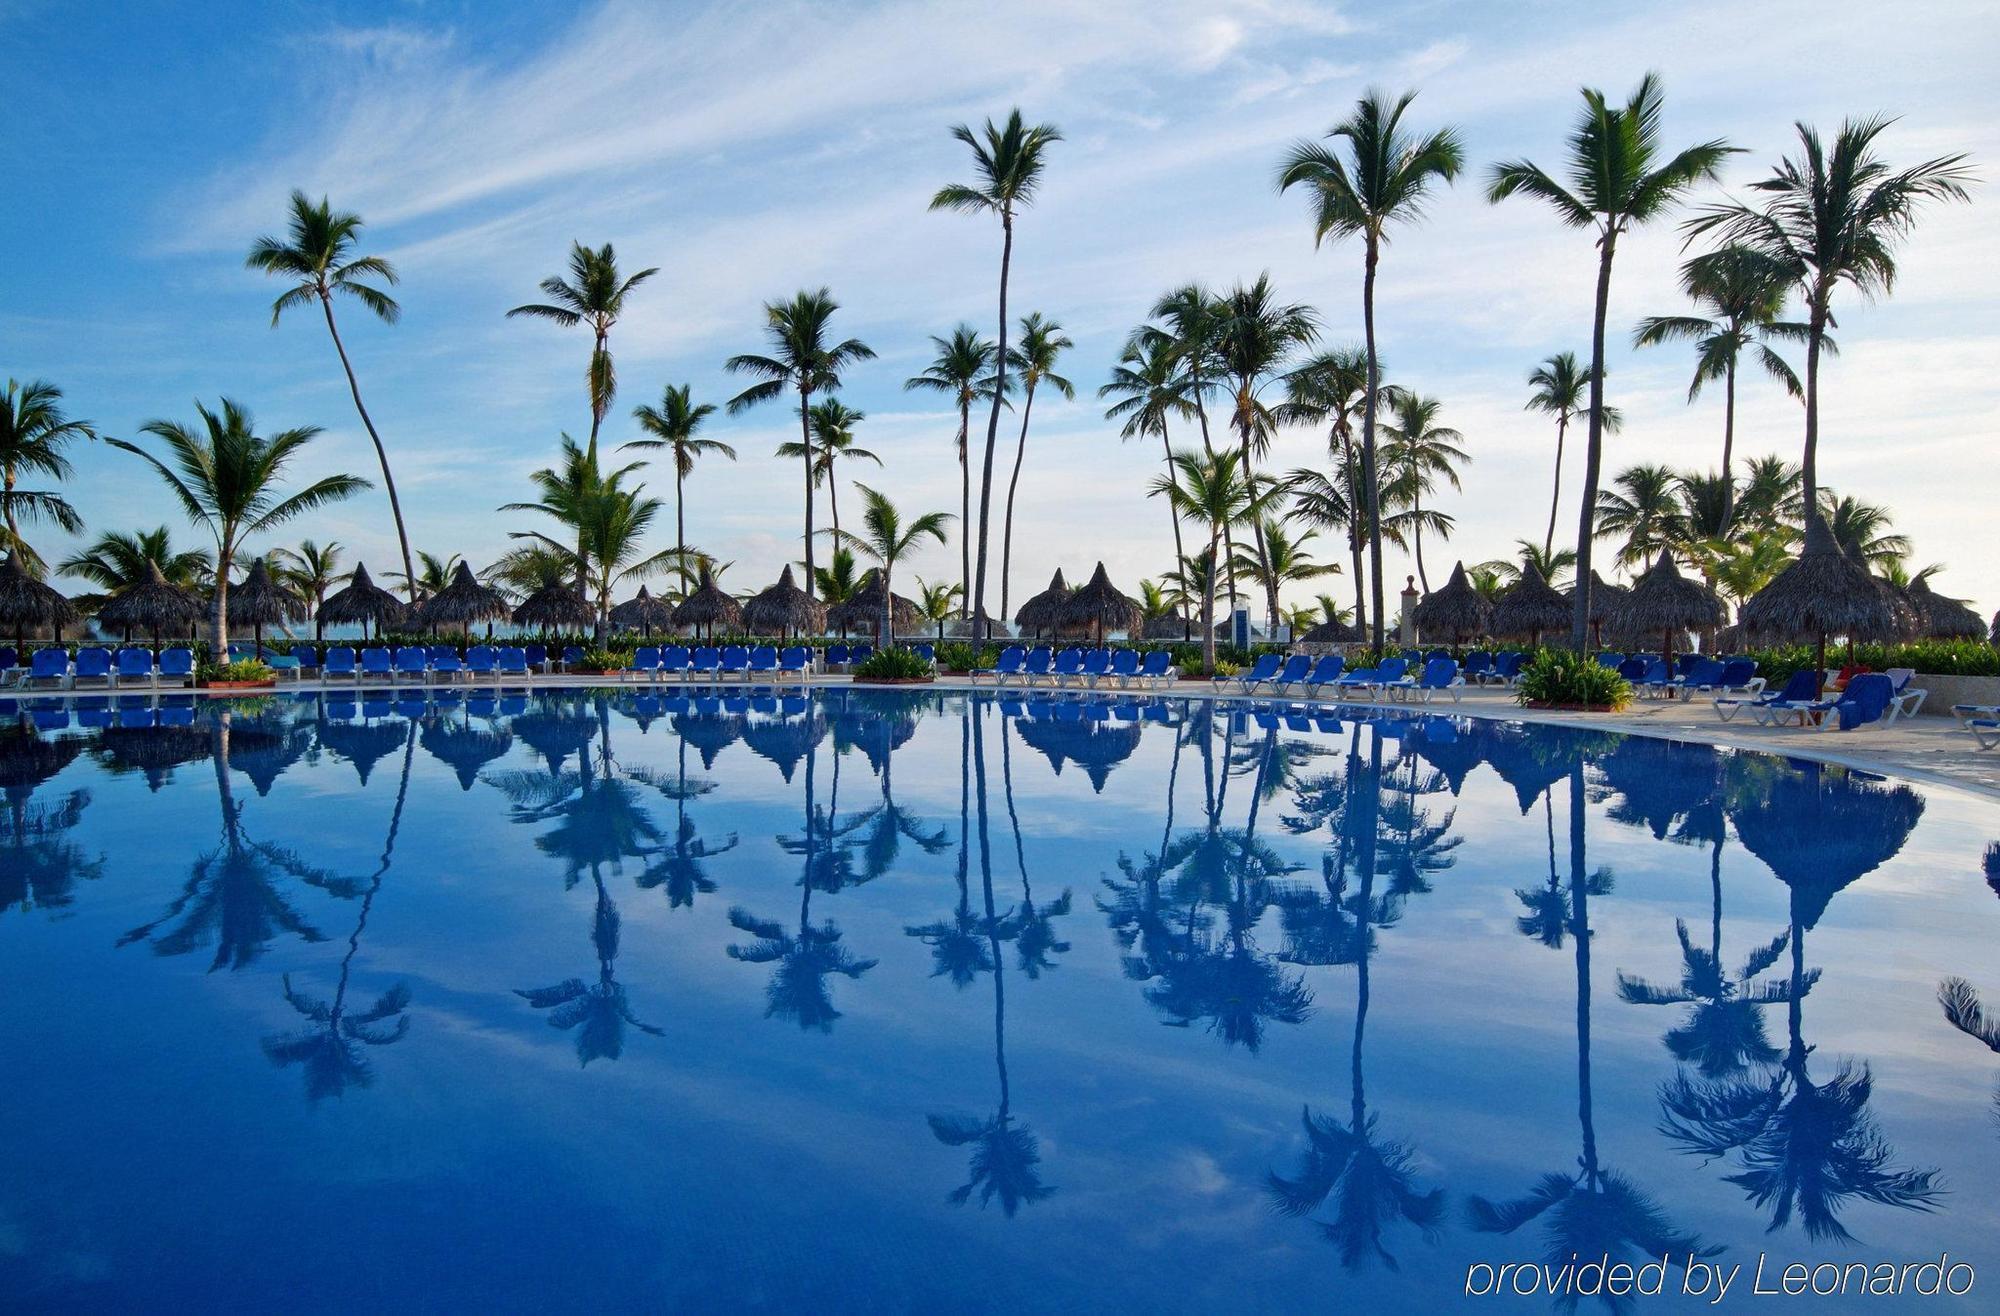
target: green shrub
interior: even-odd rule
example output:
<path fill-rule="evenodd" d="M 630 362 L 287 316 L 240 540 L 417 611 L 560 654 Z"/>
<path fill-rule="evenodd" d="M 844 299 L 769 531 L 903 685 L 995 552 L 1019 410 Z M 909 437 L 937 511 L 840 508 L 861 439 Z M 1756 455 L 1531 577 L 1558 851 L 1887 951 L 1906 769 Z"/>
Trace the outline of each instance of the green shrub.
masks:
<path fill-rule="evenodd" d="M 854 676 L 867 679 L 910 679 L 930 677 L 935 673 L 934 665 L 915 652 L 903 649 L 888 649 L 878 651 L 855 669 Z"/>
<path fill-rule="evenodd" d="M 2000 675 L 2000 650 L 1985 642 L 1974 640 L 1928 641 L 1897 644 L 1866 643 L 1855 646 L 1854 661 L 1877 672 L 1894 667 L 1909 667 L 1920 673 L 1960 676 Z M 1811 645 L 1786 645 L 1746 651 L 1741 655 L 1759 661 L 1758 673 L 1775 687 L 1795 672 L 1812 667 L 1815 652 Z M 1828 644 L 1827 661 L 1830 667 L 1838 667 L 1847 661 L 1845 644 Z"/>
<path fill-rule="evenodd" d="M 1633 687 L 1612 669 L 1602 666 L 1592 657 L 1556 650 L 1538 651 L 1523 667 L 1516 689 L 1516 700 L 1523 705 L 1535 704 L 1605 706 L 1615 710 L 1624 708 L 1630 702 Z"/>
<path fill-rule="evenodd" d="M 590 647 L 585 649 L 580 666 L 584 668 L 609 671 L 620 670 L 630 667 L 635 651 L 608 648 Z"/>
<path fill-rule="evenodd" d="M 274 675 L 273 669 L 257 659 L 243 659 L 223 664 L 200 664 L 197 668 L 197 679 L 202 682 L 235 682 L 262 681 L 272 679 Z"/>
<path fill-rule="evenodd" d="M 967 672 L 980 667 L 992 667 L 998 658 L 999 648 L 991 645 L 976 647 L 964 641 L 946 641 L 935 646 L 936 666 L 941 671 Z"/>

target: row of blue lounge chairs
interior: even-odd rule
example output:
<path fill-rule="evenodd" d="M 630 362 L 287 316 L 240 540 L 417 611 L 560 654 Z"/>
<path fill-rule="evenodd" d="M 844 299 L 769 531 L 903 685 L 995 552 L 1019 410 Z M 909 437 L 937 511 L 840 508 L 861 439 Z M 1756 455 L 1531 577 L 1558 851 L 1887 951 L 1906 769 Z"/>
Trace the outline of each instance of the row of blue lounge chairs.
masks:
<path fill-rule="evenodd" d="M 17 667 L 15 650 L 0 651 L 0 685 L 18 685 L 23 688 L 78 688 L 89 683 L 111 688 L 144 685 L 152 689 L 164 684 L 189 685 L 194 681 L 195 653 L 189 648 L 166 648 L 156 655 L 146 648 L 85 646 L 76 650 L 73 660 L 66 648 L 47 647 L 34 651 L 26 667 Z"/>
<path fill-rule="evenodd" d="M 1046 646 L 1031 649 L 1012 644 L 1001 651 L 993 667 L 973 669 L 968 676 L 975 686 L 982 678 L 991 679 L 996 686 L 1042 684 L 1096 688 L 1103 686 L 1130 687 L 1160 687 L 1177 680 L 1179 674 L 1169 650 L 1158 649 L 1141 656 L 1135 649 L 1071 648 L 1058 651 Z"/>
<path fill-rule="evenodd" d="M 1718 697 L 1713 701 L 1721 720 L 1728 721 L 1744 711 L 1760 725 L 1849 730 L 1872 724 L 1893 722 L 1900 716 L 1913 716 L 1925 697 L 1926 691 L 1908 686 L 1912 674 L 1907 668 L 1888 673 L 1863 673 L 1852 677 L 1834 697 L 1823 694 L 1824 671 L 1807 669 L 1795 672 L 1780 690 Z"/>
<path fill-rule="evenodd" d="M 620 677 L 645 680 L 742 679 L 802 678 L 814 672 L 816 654 L 807 646 L 790 646 L 781 650 L 775 646 L 671 646 L 639 646 L 632 663 Z M 831 646 L 822 659 L 827 667 L 852 667 L 866 661 L 874 653 L 871 645 Z"/>
<path fill-rule="evenodd" d="M 1342 655 L 1312 656 L 1264 654 L 1245 673 L 1216 681 L 1218 691 L 1227 691 L 1231 686 L 1244 695 L 1264 690 L 1276 694 L 1302 693 L 1316 699 L 1329 690 L 1338 698 L 1411 699 L 1428 704 L 1435 695 L 1446 694 L 1456 703 L 1468 681 L 1459 663 L 1448 655 L 1434 654 L 1412 672 L 1413 660 L 1407 657 L 1391 657 L 1372 667 L 1347 669 Z"/>

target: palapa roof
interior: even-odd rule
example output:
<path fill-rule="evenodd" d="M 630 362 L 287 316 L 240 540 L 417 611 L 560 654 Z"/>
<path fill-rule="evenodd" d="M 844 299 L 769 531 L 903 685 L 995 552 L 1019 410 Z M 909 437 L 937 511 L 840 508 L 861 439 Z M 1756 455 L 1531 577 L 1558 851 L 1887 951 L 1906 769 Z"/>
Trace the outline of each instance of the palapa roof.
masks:
<path fill-rule="evenodd" d="M 469 721 L 455 721 L 448 718 L 435 718 L 424 721 L 418 741 L 425 751 L 451 767 L 463 790 L 469 791 L 486 765 L 505 756 L 512 747 L 513 737 L 508 730 L 474 725 Z"/>
<path fill-rule="evenodd" d="M 1814 639 L 1829 633 L 1868 637 L 1894 634 L 1898 628 L 1897 614 L 1867 568 L 1840 550 L 1823 516 L 1815 511 L 1808 520 L 1805 542 L 1799 557 L 1787 566 L 1742 607 L 1740 619 L 1746 633 L 1758 639 Z"/>
<path fill-rule="evenodd" d="M 1012 725 L 1024 744 L 1046 756 L 1058 776 L 1067 762 L 1076 764 L 1090 781 L 1095 794 L 1102 792 L 1112 768 L 1130 758 L 1141 742 L 1143 732 L 1137 724 L 1100 722 L 1085 719 L 1044 716 L 1015 718 Z"/>
<path fill-rule="evenodd" d="M 674 611 L 673 620 L 676 625 L 697 626 L 712 626 L 718 623 L 731 628 L 741 627 L 743 623 L 743 607 L 737 600 L 715 584 L 709 571 L 703 568 L 698 586 Z"/>
<path fill-rule="evenodd" d="M 1015 614 L 1015 623 L 1023 629 L 1037 631 L 1053 629 L 1060 624 L 1059 617 L 1072 592 L 1067 585 L 1062 571 L 1058 568 L 1054 573 L 1048 588 L 1024 602 Z"/>
<path fill-rule="evenodd" d="M 830 626 L 845 629 L 873 629 L 879 625 L 882 608 L 882 579 L 879 569 L 871 569 L 853 595 L 842 603 L 828 609 L 827 622 Z M 892 624 L 897 630 L 911 631 L 923 622 L 922 612 L 914 602 L 900 595 L 893 595 Z"/>
<path fill-rule="evenodd" d="M 829 732 L 829 721 L 815 709 L 802 715 L 765 717 L 746 721 L 741 728 L 741 740 L 751 752 L 775 764 L 786 782 L 790 782 L 797 767 L 810 750 L 822 742 Z"/>
<path fill-rule="evenodd" d="M 1426 595 L 1414 607 L 1414 617 L 1419 629 L 1432 635 L 1448 634 L 1455 637 L 1484 634 L 1491 625 L 1492 605 L 1471 586 L 1462 561 L 1457 563 L 1447 583 L 1441 588 Z"/>
<path fill-rule="evenodd" d="M 308 610 L 304 600 L 273 577 L 264 558 L 258 557 L 252 564 L 243 581 L 230 587 L 228 602 L 229 618 L 232 624 L 277 625 L 305 618 Z"/>
<path fill-rule="evenodd" d="M 1088 583 L 1070 596 L 1057 615 L 1061 626 L 1098 628 L 1136 633 L 1143 626 L 1143 610 L 1139 604 L 1113 587 L 1103 562 L 1099 561 Z"/>
<path fill-rule="evenodd" d="M 1613 613 L 1623 599 L 1629 595 L 1630 589 L 1605 580 L 1594 568 L 1590 574 L 1591 585 L 1587 621 L 1592 625 L 1603 626 L 1611 624 Z M 1566 603 L 1573 605 L 1574 589 L 1561 591 Z"/>
<path fill-rule="evenodd" d="M 205 611 L 205 605 L 198 595 L 166 580 L 157 562 L 148 561 L 146 577 L 117 591 L 96 612 L 102 626 L 115 629 L 169 630 L 190 625 L 199 619 Z M 234 616 L 234 599 L 232 591 L 231 608 Z"/>
<path fill-rule="evenodd" d="M 548 630 L 591 625 L 595 618 L 593 610 L 579 592 L 575 583 L 557 581 L 545 585 L 530 595 L 512 612 L 511 619 L 516 625 Z"/>
<path fill-rule="evenodd" d="M 405 606 L 391 594 L 373 583 L 364 563 L 357 563 L 347 587 L 329 596 L 319 611 L 318 618 L 321 623 L 349 623 L 372 622 L 379 628 L 396 624 L 404 620 Z"/>
<path fill-rule="evenodd" d="M 1698 580 L 1681 576 L 1669 553 L 1663 551 L 1655 565 L 1636 581 L 1628 594 L 1609 611 L 1610 626 L 1625 634 L 1653 634 L 1669 630 L 1690 630 L 1722 625 L 1729 621 L 1723 601 Z"/>
<path fill-rule="evenodd" d="M 743 624 L 751 631 L 759 633 L 777 633 L 798 632 L 816 635 L 826 629 L 827 609 L 796 585 L 791 565 L 787 564 L 776 583 L 747 600 L 742 607 Z"/>
<path fill-rule="evenodd" d="M 1325 620 L 1310 628 L 1298 637 L 1300 643 L 1355 643 L 1363 638 L 1358 630 L 1350 624 L 1335 618 Z"/>
<path fill-rule="evenodd" d="M 634 598 L 613 607 L 610 614 L 611 621 L 618 626 L 649 633 L 665 630 L 673 625 L 674 605 L 666 600 L 652 596 L 646 586 L 642 584 Z"/>
<path fill-rule="evenodd" d="M 467 627 L 478 622 L 510 619 L 512 609 L 506 597 L 499 591 L 480 582 L 465 561 L 460 561 L 446 587 L 422 604 L 418 610 L 418 620 L 424 627 L 434 629 L 449 626 Z"/>
<path fill-rule="evenodd" d="M 1144 639 L 1152 640 L 1186 641 L 1197 637 L 1199 629 L 1198 624 L 1172 613 L 1147 621 L 1144 628 Z"/>
<path fill-rule="evenodd" d="M 1530 562 L 1523 564 L 1519 578 L 1503 592 L 1493 606 L 1491 617 L 1492 632 L 1497 636 L 1528 636 L 1541 632 L 1566 630 L 1573 619 L 1573 603 L 1564 595 L 1550 586 L 1536 565 Z"/>
<path fill-rule="evenodd" d="M 9 625 L 67 625 L 76 620 L 76 610 L 69 600 L 53 588 L 31 577 L 20 564 L 16 555 L 10 554 L 0 565 L 0 622 Z"/>
<path fill-rule="evenodd" d="M 1947 639 L 1982 639 L 1987 637 L 1987 627 L 1966 603 L 1937 594 L 1931 588 L 1927 578 L 1919 577 L 1905 592 L 1906 599 L 1916 613 L 1919 633 L 1922 638 Z"/>

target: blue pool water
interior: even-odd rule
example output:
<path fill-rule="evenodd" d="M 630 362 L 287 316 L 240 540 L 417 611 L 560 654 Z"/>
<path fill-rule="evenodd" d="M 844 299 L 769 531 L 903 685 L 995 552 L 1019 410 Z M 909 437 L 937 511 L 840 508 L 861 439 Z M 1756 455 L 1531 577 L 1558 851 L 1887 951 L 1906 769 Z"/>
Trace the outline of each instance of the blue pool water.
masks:
<path fill-rule="evenodd" d="M 1736 1294 L 1791 1262 L 1968 1261 L 1978 1286 L 1943 1309 L 1991 1310 L 2000 1287 L 2000 1056 L 1946 1019 L 1939 984 L 1961 974 L 2000 1012 L 2000 814 L 1976 798 L 1768 756 L 1519 724 L 1341 709 L 1310 716 L 1162 700 L 922 692 L 680 698 L 632 692 L 277 698 L 222 712 L 186 697 L 97 697 L 6 705 L 0 752 L 0 1309 L 24 1310 L 1432 1311 L 1453 1306 L 1546 1310 L 1548 1298 L 1464 1298 L 1472 1265 L 1658 1258 L 1743 1265 Z"/>

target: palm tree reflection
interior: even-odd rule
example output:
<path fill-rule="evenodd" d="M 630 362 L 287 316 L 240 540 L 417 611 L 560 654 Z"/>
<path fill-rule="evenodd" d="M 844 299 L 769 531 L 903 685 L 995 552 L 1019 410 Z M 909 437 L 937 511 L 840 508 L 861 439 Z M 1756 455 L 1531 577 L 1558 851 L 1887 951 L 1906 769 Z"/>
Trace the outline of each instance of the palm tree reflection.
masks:
<path fill-rule="evenodd" d="M 33 794 L 82 753 L 83 741 L 73 738 L 45 739 L 24 725 L 0 727 L 0 792 L 7 806 L 7 830 L 0 848 L 0 914 L 10 909 L 56 909 L 72 903 L 76 881 L 101 877 L 104 865 L 102 855 L 92 860 L 67 834 L 77 826 L 92 798 L 88 789 L 76 788 L 56 801 L 35 802 Z"/>

